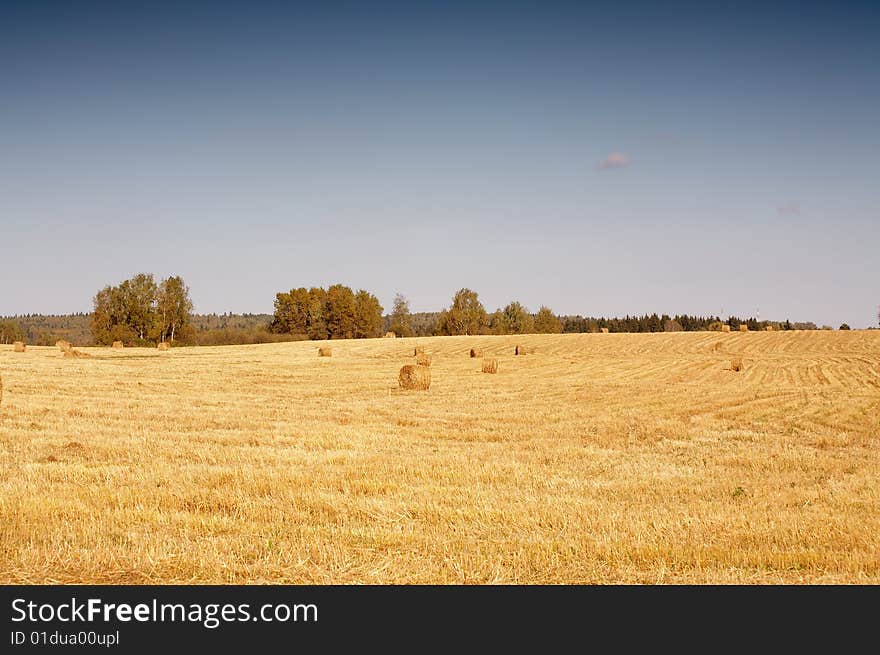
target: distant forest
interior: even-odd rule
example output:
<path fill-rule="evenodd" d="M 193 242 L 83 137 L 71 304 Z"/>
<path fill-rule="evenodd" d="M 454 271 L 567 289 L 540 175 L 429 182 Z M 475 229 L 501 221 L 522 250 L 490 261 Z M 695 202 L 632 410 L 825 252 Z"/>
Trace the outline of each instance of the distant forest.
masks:
<path fill-rule="evenodd" d="M 190 327 L 184 339 L 175 342 L 181 345 L 224 345 L 275 342 L 296 340 L 292 336 L 272 333 L 267 329 L 273 318 L 272 314 L 191 314 Z M 54 345 L 57 340 L 64 339 L 75 345 L 84 346 L 97 345 L 92 330 L 92 313 L 79 313 L 71 315 L 29 315 L 0 318 L 0 343 L 10 343 L 19 339 L 31 345 Z"/>
<path fill-rule="evenodd" d="M 715 329 L 726 322 L 736 331 L 741 323 L 747 324 L 750 330 L 759 330 L 769 325 L 781 330 L 793 329 L 808 330 L 820 329 L 814 322 L 778 322 L 732 317 L 724 321 L 717 317 L 671 316 L 653 314 L 618 318 L 571 316 L 559 316 L 563 333 L 599 332 L 604 327 L 613 332 L 701 331 Z M 223 345 L 264 343 L 300 340 L 305 336 L 273 333 L 270 329 L 274 316 L 270 314 L 212 314 L 192 314 L 190 328 L 183 340 L 176 342 L 182 345 Z M 70 315 L 26 315 L 0 318 L 0 343 L 11 343 L 17 339 L 36 346 L 52 346 L 59 338 L 81 346 L 97 345 L 91 329 L 92 313 L 79 313 Z M 417 312 L 410 314 L 409 323 L 413 336 L 431 336 L 436 334 L 442 312 Z M 383 318 L 383 331 L 391 330 L 392 316 L 386 314 Z"/>

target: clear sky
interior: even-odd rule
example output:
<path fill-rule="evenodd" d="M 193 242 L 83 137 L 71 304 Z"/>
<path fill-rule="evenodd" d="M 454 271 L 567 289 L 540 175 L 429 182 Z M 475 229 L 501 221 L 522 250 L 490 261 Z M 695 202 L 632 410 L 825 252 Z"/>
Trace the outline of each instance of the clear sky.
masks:
<path fill-rule="evenodd" d="M 387 310 L 398 290 L 410 298 L 413 311 L 440 310 L 461 286 L 474 288 L 490 311 L 516 298 L 535 312 L 542 303 L 561 313 L 604 315 L 650 312 L 747 315 L 861 327 L 875 324 L 880 295 L 880 3 L 450 2 L 237 2 L 169 3 L 4 1 L 0 10 L 0 314 L 89 312 L 96 289 L 139 272 L 184 276 L 198 311 L 271 312 L 275 292 L 293 287 L 343 283 L 375 292 Z"/>

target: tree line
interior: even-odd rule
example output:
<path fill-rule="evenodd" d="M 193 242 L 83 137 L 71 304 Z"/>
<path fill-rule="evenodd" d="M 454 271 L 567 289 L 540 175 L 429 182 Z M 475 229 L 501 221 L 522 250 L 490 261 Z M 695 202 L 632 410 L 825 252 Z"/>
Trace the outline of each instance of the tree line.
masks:
<path fill-rule="evenodd" d="M 387 316 L 377 297 L 363 289 L 357 291 L 338 283 L 326 289 L 300 287 L 276 294 L 274 314 L 194 314 L 189 289 L 181 277 L 171 276 L 157 283 L 153 275 L 141 273 L 115 286 L 103 287 L 93 298 L 93 312 L 69 315 L 30 315 L 0 318 L 0 344 L 24 341 L 33 345 L 53 345 L 58 338 L 79 345 L 107 345 L 119 340 L 128 345 L 145 345 L 165 341 L 188 345 L 229 345 L 311 339 L 374 338 L 390 331 L 399 336 L 465 335 L 491 335 L 541 333 L 627 332 L 720 331 L 725 324 L 736 330 L 744 323 L 752 332 L 771 327 L 778 330 L 820 330 L 814 322 L 771 321 L 737 317 L 648 314 L 619 317 L 596 317 L 576 315 L 558 315 L 544 305 L 534 314 L 516 300 L 489 313 L 474 290 L 463 288 L 456 292 L 448 307 L 439 312 L 411 312 L 408 298 L 398 293 Z M 838 329 L 850 329 L 844 322 Z"/>

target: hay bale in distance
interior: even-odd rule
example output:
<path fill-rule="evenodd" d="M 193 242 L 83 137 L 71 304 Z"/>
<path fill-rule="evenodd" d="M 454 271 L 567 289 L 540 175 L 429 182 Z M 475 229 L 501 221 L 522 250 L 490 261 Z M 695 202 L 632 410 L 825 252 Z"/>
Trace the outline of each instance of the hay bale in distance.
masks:
<path fill-rule="evenodd" d="M 426 366 L 414 365 L 405 365 L 400 370 L 398 378 L 400 388 L 406 390 L 428 390 L 431 380 L 430 368 Z"/>
<path fill-rule="evenodd" d="M 609 328 L 605 327 L 601 327 L 603 328 L 600 328 L 600 332 L 605 334 L 609 333 Z"/>
<path fill-rule="evenodd" d="M 487 358 L 482 360 L 482 372 L 485 373 L 495 374 L 498 370 L 498 364 L 496 359 L 492 358 Z"/>
<path fill-rule="evenodd" d="M 432 361 L 432 356 L 424 353 L 422 353 L 416 356 L 416 364 L 422 366 L 430 366 Z"/>
<path fill-rule="evenodd" d="M 740 332 L 749 332 L 749 329 L 747 325 L 745 324 L 740 324 L 739 329 Z"/>
<path fill-rule="evenodd" d="M 2 381 L 2 376 L 0 376 L 0 403 L 2 403 L 3 386 Z"/>
<path fill-rule="evenodd" d="M 742 357 L 736 357 L 731 360 L 731 370 L 737 372 L 743 371 L 744 366 Z"/>
<path fill-rule="evenodd" d="M 26 352 L 26 346 L 27 345 L 20 341 L 16 341 L 13 345 L 14 345 L 14 352 Z"/>
<path fill-rule="evenodd" d="M 91 356 L 90 354 L 74 349 L 76 348 L 71 348 L 63 352 L 63 358 L 90 358 Z"/>
<path fill-rule="evenodd" d="M 331 357 L 332 355 L 332 348 L 330 347 L 319 347 L 318 350 L 318 356 L 321 357 Z"/>
<path fill-rule="evenodd" d="M 765 331 L 774 331 L 774 327 L 770 325 L 769 325 L 765 327 Z"/>
<path fill-rule="evenodd" d="M 124 345 L 122 341 L 114 341 L 112 344 L 112 348 L 115 349 L 120 349 L 124 348 Z"/>
<path fill-rule="evenodd" d="M 417 356 L 425 353 L 425 349 L 421 346 L 418 346 L 414 348 L 413 356 Z"/>
<path fill-rule="evenodd" d="M 58 340 L 55 345 L 59 348 L 61 352 L 65 352 L 71 348 L 72 344 L 65 340 Z"/>
<path fill-rule="evenodd" d="M 730 325 L 726 324 L 722 324 L 721 329 L 722 332 L 731 332 L 731 328 Z"/>
<path fill-rule="evenodd" d="M 519 355 L 534 354 L 535 349 L 531 347 L 527 347 L 520 345 L 516 345 L 514 355 Z"/>
<path fill-rule="evenodd" d="M 161 351 L 166 351 L 170 349 L 170 344 L 167 342 L 161 342 L 157 344 L 157 349 Z"/>
<path fill-rule="evenodd" d="M 480 349 L 471 348 L 469 354 L 470 358 L 478 358 L 483 356 L 482 350 Z"/>
<path fill-rule="evenodd" d="M 389 331 L 385 333 L 384 338 L 396 338 L 396 334 L 392 331 Z"/>

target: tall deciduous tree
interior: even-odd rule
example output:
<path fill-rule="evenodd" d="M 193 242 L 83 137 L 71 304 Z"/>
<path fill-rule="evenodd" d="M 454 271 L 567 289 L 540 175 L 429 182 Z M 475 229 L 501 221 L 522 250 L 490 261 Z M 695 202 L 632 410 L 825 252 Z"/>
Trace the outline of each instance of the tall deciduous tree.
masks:
<path fill-rule="evenodd" d="M 336 284 L 328 287 L 325 314 L 327 329 L 331 339 L 346 339 L 353 338 L 355 334 L 355 297 L 353 291 L 348 287 L 341 284 Z"/>
<path fill-rule="evenodd" d="M 281 333 L 308 335 L 310 294 L 306 288 L 301 287 L 286 293 L 277 293 L 275 303 L 275 314 L 271 327 L 274 332 Z"/>
<path fill-rule="evenodd" d="M 534 319 L 534 330 L 538 333 L 552 334 L 561 333 L 563 328 L 562 321 L 553 313 L 551 309 L 542 305 Z"/>
<path fill-rule="evenodd" d="M 475 335 L 485 332 L 488 320 L 487 312 L 479 300 L 476 292 L 466 288 L 462 288 L 455 294 L 451 307 L 443 311 L 438 321 L 437 332 L 442 335 Z"/>
<path fill-rule="evenodd" d="M 310 339 L 317 340 L 324 340 L 330 337 L 327 324 L 327 291 L 320 287 L 312 287 L 308 293 L 308 311 L 307 334 Z"/>
<path fill-rule="evenodd" d="M 193 304 L 189 296 L 189 289 L 180 276 L 172 276 L 162 281 L 158 288 L 156 304 L 156 315 L 159 328 L 158 340 L 162 342 L 167 341 L 174 342 L 176 336 L 188 328 L 193 308 Z"/>
<path fill-rule="evenodd" d="M 391 317 L 390 330 L 394 332 L 397 336 L 408 337 L 413 335 L 410 310 L 408 301 L 402 294 L 398 293 L 395 296 Z"/>
<path fill-rule="evenodd" d="M 382 316 L 383 308 L 379 302 L 378 297 L 362 289 L 355 294 L 355 325 L 354 334 L 355 338 L 370 338 L 379 336 L 382 328 Z"/>
<path fill-rule="evenodd" d="M 534 332 L 534 326 L 532 317 L 521 303 L 513 301 L 502 310 L 501 319 L 506 334 L 522 334 Z"/>
<path fill-rule="evenodd" d="M 146 340 L 152 327 L 155 323 L 156 301 L 158 288 L 153 275 L 140 273 L 122 283 L 120 287 L 127 314 L 126 324 L 130 327 L 141 341 Z"/>

